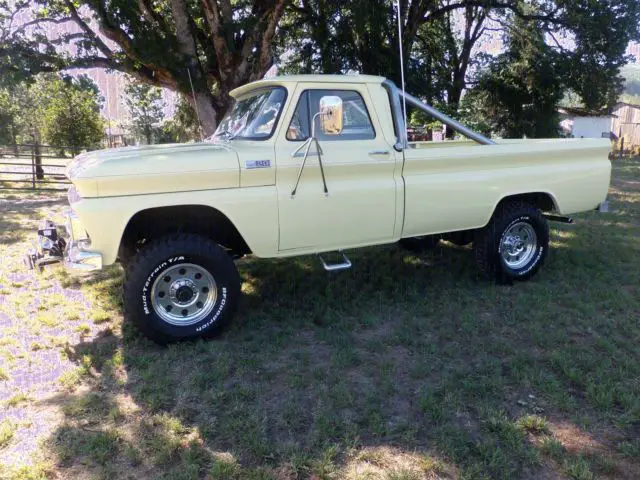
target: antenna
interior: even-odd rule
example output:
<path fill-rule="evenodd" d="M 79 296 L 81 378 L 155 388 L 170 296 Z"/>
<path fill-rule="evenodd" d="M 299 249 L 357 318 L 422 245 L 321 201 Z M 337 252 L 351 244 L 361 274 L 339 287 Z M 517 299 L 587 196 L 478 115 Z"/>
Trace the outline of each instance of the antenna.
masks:
<path fill-rule="evenodd" d="M 193 102 L 196 113 L 197 118 L 199 127 L 200 138 L 202 143 L 204 141 L 203 134 L 203 130 L 202 123 L 200 119 L 199 111 L 196 99 L 194 87 L 190 71 L 190 67 L 188 65 L 187 70 L 187 71 L 189 78 L 190 84 L 192 92 Z"/>
<path fill-rule="evenodd" d="M 396 2 L 398 22 L 398 39 L 400 56 L 401 78 L 401 84 L 403 106 L 404 124 L 405 133 L 403 134 L 405 146 L 407 141 L 407 135 L 406 131 L 407 127 L 407 113 L 405 93 L 405 84 L 404 65 L 403 48 L 402 25 L 402 19 L 400 1 L 398 0 Z"/>

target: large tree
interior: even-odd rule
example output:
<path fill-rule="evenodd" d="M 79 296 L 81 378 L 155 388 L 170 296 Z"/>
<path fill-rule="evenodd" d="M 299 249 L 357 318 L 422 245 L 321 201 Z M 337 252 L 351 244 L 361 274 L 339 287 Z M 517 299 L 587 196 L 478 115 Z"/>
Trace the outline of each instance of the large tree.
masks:
<path fill-rule="evenodd" d="M 94 148 L 100 144 L 104 137 L 104 122 L 101 116 L 99 107 L 101 100 L 93 83 L 87 83 L 86 76 L 79 79 L 68 77 L 49 76 L 41 79 L 31 89 L 32 93 L 38 96 L 38 103 L 37 114 L 39 119 L 41 136 L 43 141 L 53 146 L 65 147 L 71 150 L 72 154 L 76 155 L 84 148 Z"/>
<path fill-rule="evenodd" d="M 212 134 L 219 116 L 229 105 L 229 91 L 237 86 L 263 77 L 273 64 L 272 45 L 288 0 L 170 0 L 159 2 L 148 0 L 0 0 L 0 75 L 32 75 L 38 72 L 97 67 L 125 72 L 141 82 L 174 90 L 188 95 L 197 109 L 206 134 Z M 67 23 L 76 25 L 75 32 L 53 37 L 44 33 L 48 25 Z M 32 16 L 32 20 L 19 24 L 17 20 L 27 12 Z"/>
<path fill-rule="evenodd" d="M 401 0 L 403 32 L 402 40 L 409 89 L 429 101 L 442 102 L 454 115 L 474 66 L 474 53 L 479 41 L 489 35 L 507 34 L 515 19 L 535 22 L 546 43 L 563 57 L 563 61 L 571 67 L 572 75 L 566 78 L 568 84 L 580 94 L 588 105 L 594 107 L 608 103 L 618 94 L 620 82 L 619 70 L 626 60 L 624 52 L 630 40 L 638 39 L 640 24 L 640 1 L 632 0 L 485 0 Z M 397 13 L 391 0 L 301 0 L 292 6 L 292 14 L 283 21 L 282 52 L 293 52 L 288 61 L 287 71 L 338 73 L 353 69 L 366 73 L 384 75 L 398 82 L 400 78 L 398 55 Z M 564 43 L 557 40 L 561 37 L 569 39 Z"/>
<path fill-rule="evenodd" d="M 557 105 L 563 96 L 565 80 L 569 71 L 562 56 L 545 42 L 543 31 L 538 22 L 515 19 L 505 40 L 506 48 L 505 52 L 497 56 L 488 66 L 479 73 L 477 85 L 471 91 L 465 101 L 465 112 L 473 123 L 481 123 L 484 118 L 491 131 L 507 138 L 518 138 L 524 135 L 534 138 L 546 138 L 558 136 L 558 122 Z"/>
<path fill-rule="evenodd" d="M 400 0 L 404 35 L 399 39 L 396 27 L 397 13 L 391 0 L 166 0 L 160 2 L 151 0 L 0 0 L 0 76 L 30 75 L 34 72 L 70 68 L 99 67 L 123 71 L 146 83 L 169 88 L 188 96 L 202 121 L 206 136 L 212 132 L 218 118 L 229 106 L 229 91 L 238 85 L 261 78 L 273 63 L 274 53 L 286 56 L 282 71 L 337 73 L 352 70 L 387 76 L 399 83 L 398 47 L 402 42 L 407 70 L 407 89 L 430 101 L 442 104 L 454 115 L 474 67 L 474 54 L 478 42 L 492 31 L 505 31 L 515 18 L 536 22 L 547 44 L 563 56 L 563 62 L 571 67 L 565 82 L 592 107 L 608 103 L 617 96 L 620 85 L 619 68 L 625 63 L 624 50 L 630 39 L 639 39 L 640 7 L 638 0 L 407 0 Z M 46 25 L 66 22 L 76 24 L 77 31 L 54 38 L 43 34 Z M 16 25 L 16 11 L 35 10 L 33 21 Z"/>
<path fill-rule="evenodd" d="M 0 144 L 5 144 L 14 145 L 17 143 L 18 127 L 17 122 L 19 112 L 18 111 L 18 106 L 13 98 L 9 89 L 0 89 Z"/>

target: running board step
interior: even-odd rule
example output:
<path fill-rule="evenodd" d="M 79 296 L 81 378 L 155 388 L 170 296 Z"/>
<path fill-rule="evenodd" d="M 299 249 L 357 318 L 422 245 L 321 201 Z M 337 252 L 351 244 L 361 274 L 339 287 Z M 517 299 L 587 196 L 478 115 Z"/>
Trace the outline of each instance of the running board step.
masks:
<path fill-rule="evenodd" d="M 317 255 L 325 271 L 329 272 L 346 270 L 352 267 L 352 263 L 344 253 L 340 251 L 339 254 L 342 255 L 343 262 L 334 264 L 328 264 L 321 255 Z"/>

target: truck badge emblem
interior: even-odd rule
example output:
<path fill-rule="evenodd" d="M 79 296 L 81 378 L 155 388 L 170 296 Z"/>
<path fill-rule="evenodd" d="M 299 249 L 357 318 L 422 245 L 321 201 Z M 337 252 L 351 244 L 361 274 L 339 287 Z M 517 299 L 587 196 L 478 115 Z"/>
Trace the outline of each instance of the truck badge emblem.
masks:
<path fill-rule="evenodd" d="M 245 168 L 248 169 L 271 168 L 271 161 L 269 160 L 247 160 L 249 161 L 245 161 Z"/>

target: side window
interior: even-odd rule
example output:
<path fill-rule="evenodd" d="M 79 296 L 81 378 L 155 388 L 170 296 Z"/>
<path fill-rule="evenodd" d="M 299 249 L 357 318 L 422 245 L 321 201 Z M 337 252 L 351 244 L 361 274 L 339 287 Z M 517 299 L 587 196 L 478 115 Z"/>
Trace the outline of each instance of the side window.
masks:
<path fill-rule="evenodd" d="M 309 98 L 308 91 L 304 91 L 300 97 L 290 124 L 288 128 L 286 138 L 291 141 L 303 141 L 309 138 L 311 131 L 310 126 L 309 103 Z"/>
<path fill-rule="evenodd" d="M 287 133 L 287 140 L 299 141 L 308 139 L 311 133 L 311 120 L 318 112 L 321 98 L 325 96 L 339 96 L 343 101 L 343 132 L 339 135 L 324 135 L 318 126 L 320 121 L 316 120 L 316 134 L 319 139 L 325 141 L 360 140 L 374 139 L 376 135 L 370 116 L 362 97 L 357 91 L 337 90 L 306 90 L 301 96 Z"/>

